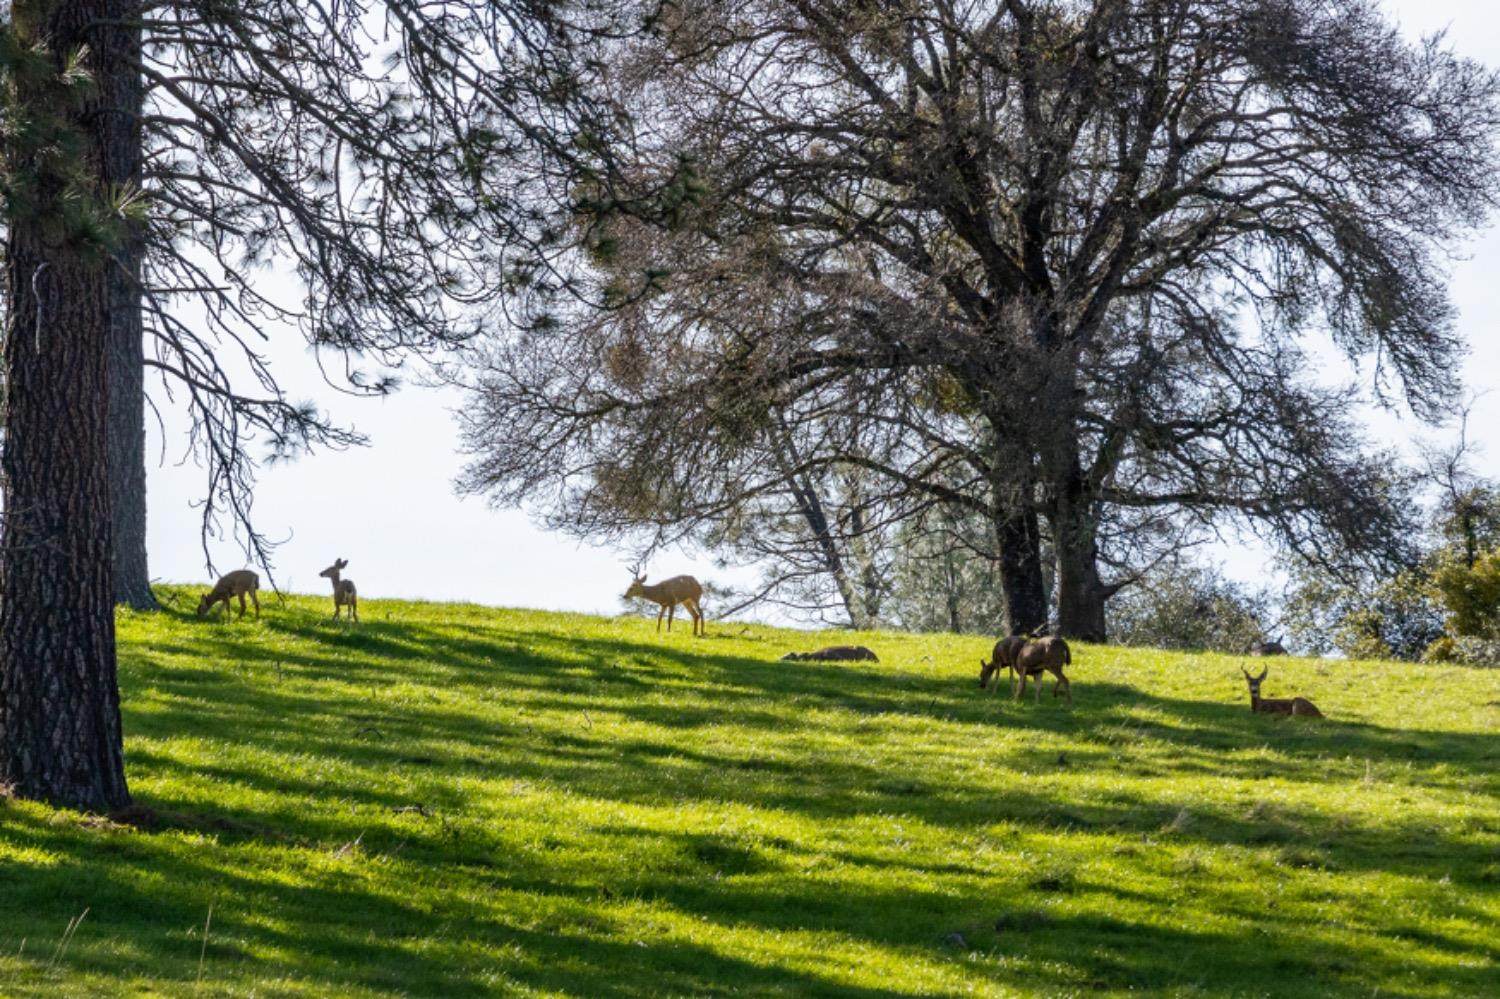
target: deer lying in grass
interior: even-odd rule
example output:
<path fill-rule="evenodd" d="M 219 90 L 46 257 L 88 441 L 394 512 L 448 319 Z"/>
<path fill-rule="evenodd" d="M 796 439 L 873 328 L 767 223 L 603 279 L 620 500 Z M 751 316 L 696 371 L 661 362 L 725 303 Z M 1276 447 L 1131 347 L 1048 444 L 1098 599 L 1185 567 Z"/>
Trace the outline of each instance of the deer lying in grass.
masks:
<path fill-rule="evenodd" d="M 347 560 L 336 559 L 335 563 L 319 573 L 319 577 L 328 578 L 332 581 L 335 610 L 333 616 L 334 621 L 338 619 L 341 608 L 347 606 L 350 619 L 354 622 L 358 623 L 357 600 L 357 592 L 353 580 L 341 579 L 341 570 L 347 566 Z"/>
<path fill-rule="evenodd" d="M 1248 654 L 1252 656 L 1283 656 L 1289 654 L 1279 638 L 1268 641 L 1252 643 Z"/>
<path fill-rule="evenodd" d="M 1241 669 L 1249 686 L 1252 711 L 1258 713 L 1324 718 L 1322 714 L 1312 702 L 1302 697 L 1269 699 L 1260 696 L 1261 684 L 1268 674 L 1268 667 L 1262 670 L 1258 676 L 1251 676 L 1242 665 Z"/>
<path fill-rule="evenodd" d="M 990 680 L 1001 668 L 1006 668 L 1013 684 L 1016 655 L 1027 643 L 1027 639 L 1019 635 L 1011 635 L 1000 640 L 996 643 L 992 652 L 992 661 L 987 663 L 981 658 L 981 669 L 978 686 L 985 688 L 989 686 Z M 994 688 L 998 693 L 1000 686 L 997 676 Z"/>
<path fill-rule="evenodd" d="M 701 584 L 692 576 L 684 575 L 670 578 L 656 584 L 645 584 L 645 574 L 637 575 L 640 566 L 631 569 L 633 580 L 625 595 L 625 599 L 640 597 L 660 605 L 657 623 L 657 632 L 661 630 L 662 616 L 666 615 L 668 632 L 670 633 L 676 605 L 682 604 L 692 617 L 694 636 L 707 632 L 699 601 L 703 592 Z"/>
<path fill-rule="evenodd" d="M 238 597 L 240 610 L 239 617 L 243 618 L 246 612 L 246 596 L 248 595 L 254 603 L 256 619 L 261 615 L 257 593 L 259 584 L 258 575 L 252 570 L 236 570 L 226 574 L 219 579 L 212 590 L 202 596 L 197 607 L 197 616 L 204 617 L 217 602 L 223 602 L 226 616 L 231 610 L 230 603 L 232 597 Z"/>
<path fill-rule="evenodd" d="M 1045 637 L 1034 641 L 1027 641 L 1015 653 L 1014 662 L 1017 678 L 1013 699 L 1019 701 L 1023 695 L 1027 677 L 1036 677 L 1036 700 L 1039 701 L 1043 672 L 1050 672 L 1055 676 L 1054 697 L 1066 691 L 1068 703 L 1072 703 L 1071 682 L 1063 673 L 1062 667 L 1071 663 L 1071 654 L 1067 643 L 1060 637 Z"/>
<path fill-rule="evenodd" d="M 878 658 L 873 651 L 863 646 L 846 646 L 828 646 L 812 652 L 790 652 L 781 657 L 781 661 L 868 661 L 879 662 Z"/>

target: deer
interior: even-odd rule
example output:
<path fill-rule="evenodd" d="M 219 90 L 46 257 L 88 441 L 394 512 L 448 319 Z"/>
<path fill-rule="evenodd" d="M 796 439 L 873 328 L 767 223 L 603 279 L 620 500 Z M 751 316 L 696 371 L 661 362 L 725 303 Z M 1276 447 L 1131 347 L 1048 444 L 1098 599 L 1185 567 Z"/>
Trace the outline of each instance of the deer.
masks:
<path fill-rule="evenodd" d="M 256 619 L 261 615 L 257 592 L 259 585 L 258 575 L 254 571 L 243 569 L 229 572 L 221 577 L 210 591 L 202 595 L 196 611 L 198 617 L 204 617 L 214 605 L 220 602 L 224 604 L 226 618 L 231 609 L 230 602 L 232 597 L 237 597 L 239 602 L 239 619 L 244 618 L 246 611 L 246 595 L 254 602 Z"/>
<path fill-rule="evenodd" d="M 1325 717 L 1311 701 L 1301 697 L 1271 699 L 1260 697 L 1260 687 L 1267 675 L 1269 667 L 1264 668 L 1258 676 L 1253 676 L 1241 666 L 1241 670 L 1245 677 L 1249 686 L 1252 712 L 1282 716 L 1298 716 L 1320 718 Z"/>
<path fill-rule="evenodd" d="M 341 571 L 348 565 L 347 560 L 336 558 L 335 563 L 319 573 L 320 577 L 329 578 L 332 582 L 335 609 L 333 619 L 338 620 L 341 608 L 348 606 L 349 617 L 353 622 L 358 623 L 357 600 L 357 591 L 353 580 L 341 579 Z"/>
<path fill-rule="evenodd" d="M 988 687 L 992 676 L 1001 668 L 1007 669 L 1013 683 L 1015 668 L 1015 656 L 1028 643 L 1024 636 L 1013 634 L 999 640 L 994 646 L 991 662 L 980 661 L 981 669 L 979 679 L 979 685 L 982 689 Z M 998 692 L 1001 686 L 996 678 L 994 689 Z"/>
<path fill-rule="evenodd" d="M 781 657 L 781 661 L 817 661 L 821 662 L 838 661 L 866 661 L 879 662 L 878 656 L 866 646 L 831 646 L 810 652 L 790 652 Z"/>
<path fill-rule="evenodd" d="M 1051 672 L 1056 678 L 1053 694 L 1056 698 L 1061 691 L 1066 693 L 1070 705 L 1072 703 L 1071 682 L 1063 673 L 1062 666 L 1071 664 L 1071 653 L 1066 641 L 1058 637 L 1045 637 L 1032 641 L 1025 642 L 1014 654 L 1014 668 L 1017 674 L 1017 682 L 1014 688 L 1013 700 L 1018 701 L 1022 698 L 1027 677 L 1036 677 L 1036 700 L 1039 701 L 1043 672 Z"/>
<path fill-rule="evenodd" d="M 681 603 L 693 618 L 693 632 L 696 637 L 707 632 L 700 603 L 703 590 L 701 585 L 694 577 L 687 575 L 676 576 L 655 584 L 646 584 L 646 574 L 639 574 L 640 565 L 631 568 L 632 583 L 624 595 L 625 599 L 640 597 L 660 605 L 657 623 L 657 633 L 661 630 L 662 616 L 666 615 L 668 632 L 670 633 L 676 606 Z"/>
<path fill-rule="evenodd" d="M 1250 646 L 1248 654 L 1252 656 L 1283 656 L 1288 654 L 1280 638 L 1268 641 L 1256 642 Z"/>

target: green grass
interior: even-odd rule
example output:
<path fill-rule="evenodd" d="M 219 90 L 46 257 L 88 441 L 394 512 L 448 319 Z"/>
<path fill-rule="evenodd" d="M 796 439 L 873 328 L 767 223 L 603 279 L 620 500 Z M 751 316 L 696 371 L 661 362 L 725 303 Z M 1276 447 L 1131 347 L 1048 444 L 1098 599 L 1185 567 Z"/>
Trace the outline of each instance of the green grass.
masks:
<path fill-rule="evenodd" d="M 1500 997 L 1500 670 L 1374 663 L 1272 660 L 1268 696 L 1310 696 L 1330 718 L 1323 722 L 1253 717 L 1235 658 L 1075 647 L 1075 702 L 1012 703 L 975 687 L 984 639 L 886 634 L 809 636 L 716 622 L 705 639 L 654 634 L 652 622 L 369 600 L 357 629 L 327 623 L 328 599 L 296 598 L 255 622 L 212 623 L 177 612 L 119 618 L 128 772 L 141 811 L 124 823 L 0 799 L 0 995 L 277 996 L 1024 995 Z M 881 654 L 880 664 L 780 663 L 777 655 L 827 642 L 861 641 Z M 187 590 L 168 590 L 178 609 L 192 606 Z"/>

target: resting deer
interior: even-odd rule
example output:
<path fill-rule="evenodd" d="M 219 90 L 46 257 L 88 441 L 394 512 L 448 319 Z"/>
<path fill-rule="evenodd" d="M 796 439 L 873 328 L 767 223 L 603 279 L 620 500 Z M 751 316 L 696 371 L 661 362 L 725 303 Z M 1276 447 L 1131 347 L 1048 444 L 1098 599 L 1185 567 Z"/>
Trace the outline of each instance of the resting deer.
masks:
<path fill-rule="evenodd" d="M 638 566 L 632 569 L 633 580 L 623 598 L 641 597 L 660 605 L 656 630 L 660 633 L 663 614 L 667 619 L 667 629 L 670 633 L 676 605 L 683 604 L 692 617 L 694 636 L 705 633 L 704 617 L 699 602 L 702 595 L 702 586 L 694 577 L 686 575 L 674 577 L 655 584 L 645 584 L 645 574 L 636 575 Z"/>
<path fill-rule="evenodd" d="M 1258 676 L 1251 676 L 1242 665 L 1241 669 L 1249 685 L 1252 711 L 1258 713 L 1324 718 L 1322 714 L 1312 702 L 1302 697 L 1271 699 L 1260 697 L 1261 684 L 1268 674 L 1268 667 L 1262 670 Z"/>
<path fill-rule="evenodd" d="M 987 663 L 981 658 L 981 671 L 978 684 L 982 688 L 989 686 L 990 681 L 1000 668 L 1006 668 L 1013 682 L 1016 655 L 1027 643 L 1026 637 L 1018 635 L 1011 635 L 1000 640 L 996 643 L 992 652 L 992 661 Z M 997 677 L 994 688 L 998 693 L 1000 686 Z"/>
<path fill-rule="evenodd" d="M 781 657 L 781 661 L 868 661 L 879 662 L 877 655 L 866 646 L 831 646 L 810 652 L 790 652 Z"/>
<path fill-rule="evenodd" d="M 1254 643 L 1250 646 L 1249 655 L 1254 656 L 1273 656 L 1288 655 L 1287 651 L 1279 638 L 1268 641 Z"/>
<path fill-rule="evenodd" d="M 258 575 L 252 570 L 236 570 L 226 574 L 219 579 L 212 590 L 202 596 L 197 607 L 197 616 L 204 617 L 216 603 L 223 602 L 226 615 L 231 611 L 230 602 L 232 597 L 238 597 L 240 610 L 239 617 L 243 618 L 246 612 L 246 595 L 254 602 L 255 618 L 259 619 L 260 611 L 257 593 L 259 584 Z"/>
<path fill-rule="evenodd" d="M 336 559 L 335 563 L 319 573 L 320 577 L 329 578 L 332 582 L 335 608 L 333 619 L 338 619 L 341 608 L 348 606 L 350 619 L 358 623 L 357 600 L 357 592 L 353 580 L 341 579 L 341 570 L 347 566 L 347 560 Z"/>
<path fill-rule="evenodd" d="M 1025 642 L 1015 653 L 1014 662 L 1017 678 L 1013 699 L 1019 701 L 1023 695 L 1027 676 L 1036 677 L 1036 701 L 1040 696 L 1043 672 L 1050 672 L 1055 676 L 1054 697 L 1065 691 L 1068 702 L 1072 703 L 1071 682 L 1063 673 L 1062 667 L 1071 663 L 1071 654 L 1067 643 L 1060 637 L 1045 637 L 1037 640 Z"/>

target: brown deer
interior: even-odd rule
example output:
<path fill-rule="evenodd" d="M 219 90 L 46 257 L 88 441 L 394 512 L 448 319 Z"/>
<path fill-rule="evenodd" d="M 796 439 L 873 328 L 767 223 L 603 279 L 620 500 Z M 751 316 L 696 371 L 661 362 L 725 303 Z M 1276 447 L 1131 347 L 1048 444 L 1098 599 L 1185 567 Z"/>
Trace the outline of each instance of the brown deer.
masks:
<path fill-rule="evenodd" d="M 1261 684 L 1268 674 L 1268 667 L 1262 670 L 1258 676 L 1253 676 L 1241 666 L 1242 671 L 1248 683 L 1251 700 L 1252 712 L 1283 716 L 1287 715 L 1323 718 L 1322 714 L 1312 702 L 1301 697 L 1269 699 L 1261 697 L 1260 690 Z"/>
<path fill-rule="evenodd" d="M 625 599 L 640 597 L 660 605 L 657 623 L 657 632 L 661 630 L 662 616 L 666 615 L 668 632 L 670 633 L 676 605 L 682 604 L 693 618 L 693 632 L 695 636 L 706 632 L 700 601 L 703 592 L 701 584 L 692 576 L 685 575 L 673 577 L 658 583 L 649 585 L 645 583 L 645 574 L 637 575 L 640 566 L 631 569 L 633 580 L 625 595 Z"/>
<path fill-rule="evenodd" d="M 332 581 L 335 608 L 333 619 L 338 620 L 341 608 L 347 606 L 350 619 L 354 622 L 358 623 L 357 600 L 357 593 L 354 581 L 341 578 L 341 571 L 348 565 L 347 560 L 336 559 L 335 563 L 319 573 L 319 577 L 328 578 Z"/>
<path fill-rule="evenodd" d="M 825 647 L 811 652 L 790 652 L 781 657 L 781 661 L 818 661 L 822 662 L 839 661 L 866 661 L 879 662 L 877 655 L 867 647 L 846 645 Z"/>
<path fill-rule="evenodd" d="M 1251 645 L 1248 654 L 1252 656 L 1283 656 L 1288 654 L 1280 638 L 1268 641 L 1256 642 Z"/>
<path fill-rule="evenodd" d="M 231 610 L 230 602 L 232 597 L 238 597 L 240 611 L 239 618 L 243 618 L 246 612 L 246 595 L 254 602 L 256 619 L 261 615 L 257 593 L 259 584 L 258 575 L 252 570 L 235 570 L 224 575 L 219 579 L 211 591 L 202 595 L 197 608 L 197 616 L 204 617 L 216 603 L 223 602 L 226 616 Z"/>
<path fill-rule="evenodd" d="M 981 669 L 978 686 L 985 688 L 989 686 L 990 680 L 1001 668 L 1007 669 L 1013 684 L 1016 654 L 1027 644 L 1027 639 L 1019 635 L 1011 635 L 1000 640 L 996 643 L 992 652 L 992 661 L 987 663 L 981 658 Z M 1000 691 L 1000 685 L 996 676 L 995 691 Z"/>
<path fill-rule="evenodd" d="M 1027 676 L 1036 677 L 1036 700 L 1039 701 L 1043 672 L 1050 672 L 1055 676 L 1054 697 L 1065 691 L 1070 705 L 1072 703 L 1071 682 L 1063 673 L 1062 666 L 1071 664 L 1071 654 L 1068 645 L 1061 637 L 1046 637 L 1033 641 L 1028 641 L 1015 652 L 1014 662 L 1017 678 L 1013 699 L 1019 701 L 1023 695 Z"/>

